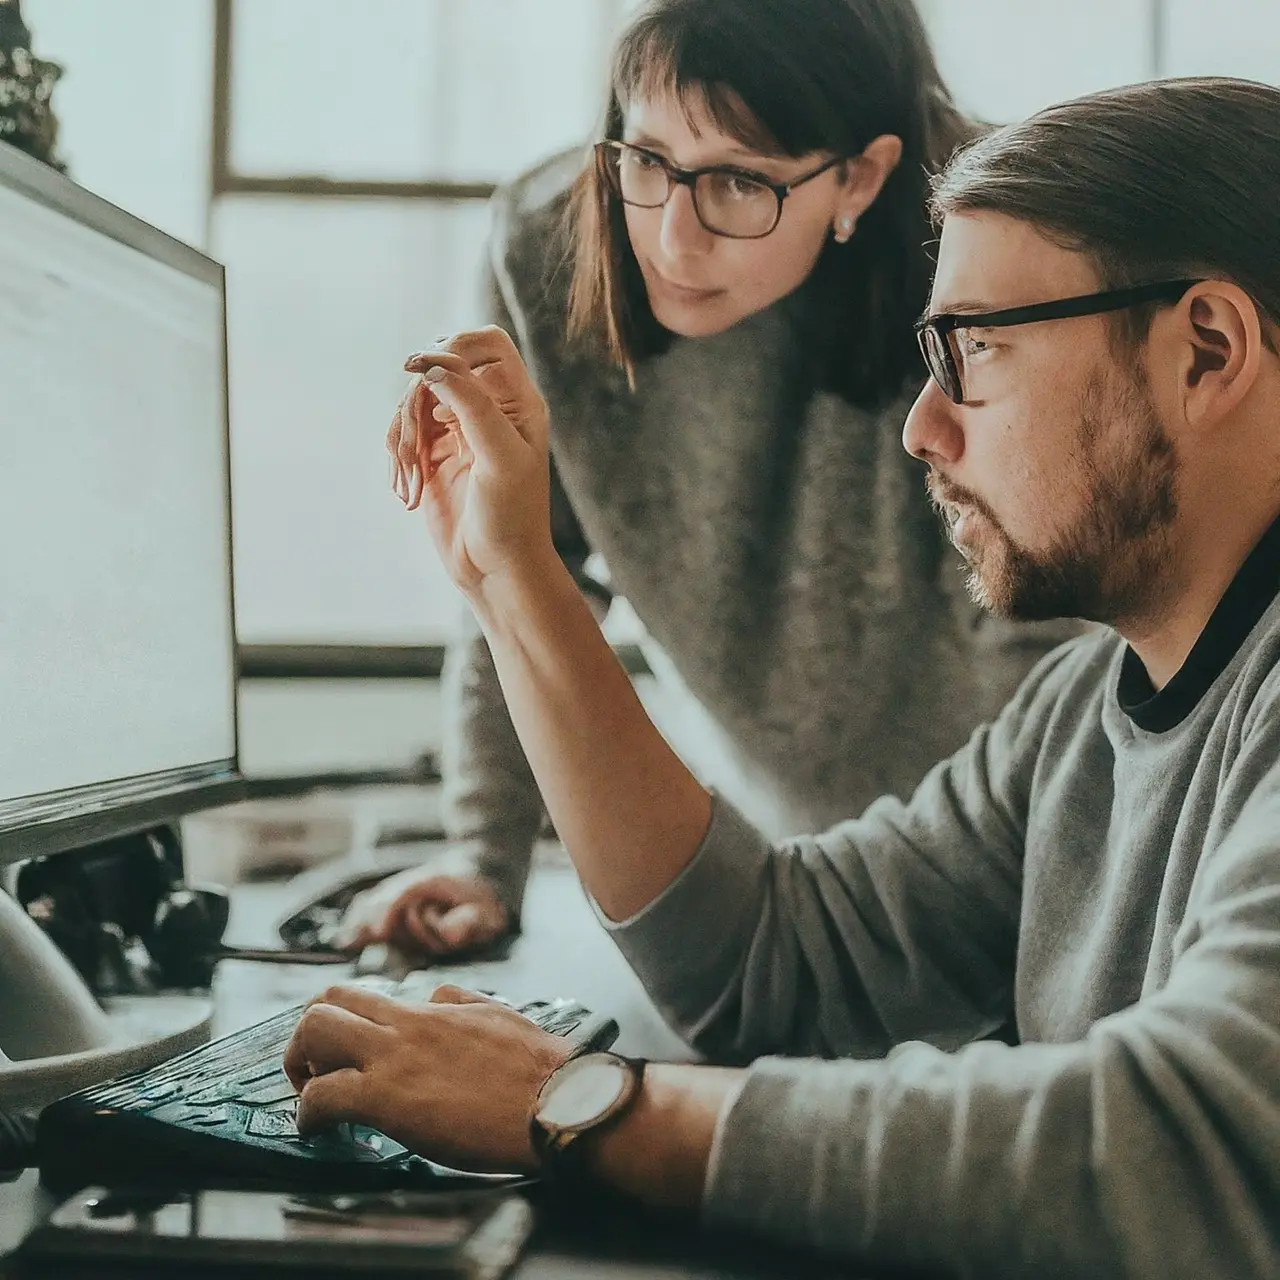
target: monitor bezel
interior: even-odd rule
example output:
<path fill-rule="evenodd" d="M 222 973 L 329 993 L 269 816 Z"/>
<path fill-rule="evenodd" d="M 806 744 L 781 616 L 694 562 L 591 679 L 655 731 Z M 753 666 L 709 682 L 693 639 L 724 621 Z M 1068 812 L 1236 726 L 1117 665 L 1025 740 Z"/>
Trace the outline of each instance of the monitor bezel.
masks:
<path fill-rule="evenodd" d="M 229 406 L 229 379 L 225 269 L 219 262 L 75 183 L 72 179 L 10 145 L 0 141 L 0 184 L 132 249 L 218 288 L 222 309 L 222 438 L 228 569 L 227 581 L 233 664 L 231 703 L 233 738 L 231 756 L 131 778 L 112 779 L 82 787 L 14 799 L 3 806 L 10 811 L 29 801 L 34 820 L 0 827 L 0 867 L 33 857 L 68 851 L 176 820 L 192 812 L 240 800 L 247 792 L 239 767 L 240 725 L 238 699 L 239 649 L 234 603 L 234 543 Z"/>

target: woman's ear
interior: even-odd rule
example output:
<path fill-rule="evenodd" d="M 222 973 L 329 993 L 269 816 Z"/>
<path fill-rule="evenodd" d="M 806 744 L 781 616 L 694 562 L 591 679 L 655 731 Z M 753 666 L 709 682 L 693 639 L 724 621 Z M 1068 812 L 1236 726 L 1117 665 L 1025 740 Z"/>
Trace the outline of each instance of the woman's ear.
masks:
<path fill-rule="evenodd" d="M 890 133 L 874 138 L 858 156 L 848 161 L 838 200 L 836 214 L 837 239 L 842 229 L 842 220 L 851 219 L 855 222 L 877 198 L 885 183 L 901 161 L 903 146 L 901 138 Z"/>

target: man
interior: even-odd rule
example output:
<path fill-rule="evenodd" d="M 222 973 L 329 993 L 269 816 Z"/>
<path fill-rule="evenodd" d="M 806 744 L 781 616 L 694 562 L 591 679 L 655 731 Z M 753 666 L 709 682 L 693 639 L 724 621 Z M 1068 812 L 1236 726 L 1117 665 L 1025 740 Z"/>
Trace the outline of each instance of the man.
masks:
<path fill-rule="evenodd" d="M 614 937 L 668 1018 L 720 1067 L 653 1065 L 575 1140 L 581 1172 L 659 1203 L 699 1205 L 707 1220 L 878 1260 L 1064 1276 L 1273 1275 L 1280 1269 L 1280 257 L 1270 189 L 1280 173 L 1280 89 L 1204 79 L 1140 85 L 1062 105 L 981 140 L 954 162 L 935 190 L 943 234 L 924 347 L 932 375 L 904 430 L 905 447 L 929 464 L 929 486 L 971 568 L 971 588 L 993 611 L 1015 617 L 1083 616 L 1108 625 L 1046 657 L 997 720 L 931 773 L 907 805 L 887 799 L 823 835 L 771 846 L 691 777 L 648 724 L 546 535 L 546 413 L 500 333 L 467 334 L 411 363 L 425 375 L 404 409 L 436 427 L 425 455 L 430 532 L 486 632 L 520 736 L 561 835 Z M 359 1118 L 444 1161 L 516 1168 L 559 1159 L 555 1107 L 571 1093 L 563 1046 L 502 1009 L 445 989 L 427 1010 L 337 988 L 305 1014 L 286 1059 L 305 1128 Z M 981 1039 L 1013 1017 L 1020 1045 Z"/>

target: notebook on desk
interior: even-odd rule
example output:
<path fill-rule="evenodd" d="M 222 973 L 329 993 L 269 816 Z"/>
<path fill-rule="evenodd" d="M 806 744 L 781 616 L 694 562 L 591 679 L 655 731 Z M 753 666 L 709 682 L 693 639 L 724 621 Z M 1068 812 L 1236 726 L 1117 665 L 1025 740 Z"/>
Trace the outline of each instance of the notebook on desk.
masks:
<path fill-rule="evenodd" d="M 404 1192 L 327 1195 L 214 1190 L 147 1193 L 115 1192 L 97 1186 L 72 1195 L 26 1238 L 20 1253 L 24 1261 L 45 1268 L 63 1260 L 231 1266 L 255 1276 L 281 1269 L 294 1273 L 395 1273 L 474 1280 L 497 1280 L 517 1258 L 532 1229 L 533 1213 L 521 1196 L 500 1193 L 431 1195 Z"/>

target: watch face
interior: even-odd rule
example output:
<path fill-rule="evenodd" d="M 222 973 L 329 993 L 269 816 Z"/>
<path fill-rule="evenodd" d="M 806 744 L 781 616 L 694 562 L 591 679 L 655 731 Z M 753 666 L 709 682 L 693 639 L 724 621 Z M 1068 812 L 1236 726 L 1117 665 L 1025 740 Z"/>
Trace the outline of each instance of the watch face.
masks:
<path fill-rule="evenodd" d="M 623 1096 L 631 1082 L 631 1074 L 626 1064 L 602 1055 L 592 1055 L 566 1063 L 548 1082 L 537 1105 L 537 1118 L 541 1124 L 559 1129 L 572 1129 L 587 1125 L 606 1114 Z"/>

